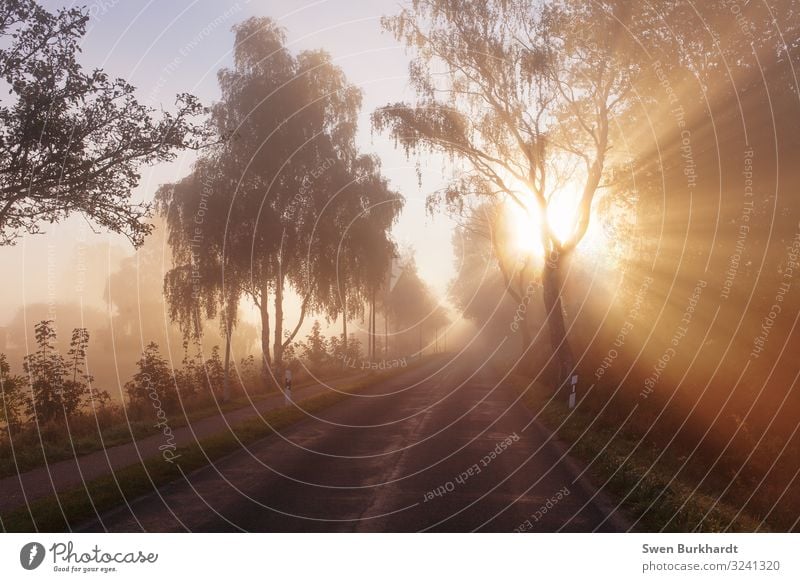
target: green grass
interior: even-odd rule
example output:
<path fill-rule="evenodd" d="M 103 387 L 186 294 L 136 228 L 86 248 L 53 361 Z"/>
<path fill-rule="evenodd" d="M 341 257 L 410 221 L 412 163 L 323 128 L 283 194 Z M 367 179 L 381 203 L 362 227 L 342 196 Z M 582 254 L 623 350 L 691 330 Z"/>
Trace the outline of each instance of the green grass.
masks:
<path fill-rule="evenodd" d="M 307 418 L 306 412 L 317 412 L 341 401 L 349 394 L 364 390 L 374 383 L 413 369 L 426 360 L 422 360 L 406 367 L 380 373 L 352 384 L 337 387 L 338 392 L 328 392 L 310 397 L 301 401 L 304 412 L 294 407 L 266 412 L 262 415 L 265 420 L 259 418 L 248 420 L 233 427 L 233 433 L 227 432 L 204 439 L 190 446 L 179 448 L 175 453 L 181 457 L 173 464 L 164 461 L 161 456 L 148 459 L 143 463 L 128 467 L 115 472 L 117 483 L 111 475 L 90 481 L 83 487 L 78 487 L 50 497 L 33 502 L 28 508 L 23 508 L 0 517 L 0 526 L 7 532 L 51 532 L 64 531 L 94 517 L 96 512 L 103 512 L 149 492 L 155 488 L 180 478 L 185 474 L 206 465 L 216 459 L 240 449 L 241 443 L 248 444 L 266 437 L 294 423 Z"/>
<path fill-rule="evenodd" d="M 753 532 L 761 521 L 742 512 L 737 517 L 738 509 L 722 503 L 715 503 L 720 492 L 695 489 L 695 484 L 674 477 L 679 474 L 680 463 L 664 454 L 656 463 L 661 450 L 650 443 L 640 441 L 637 435 L 625 434 L 625 428 L 615 435 L 619 426 L 606 426 L 593 415 L 578 407 L 570 412 L 565 402 L 551 400 L 552 390 L 538 383 L 530 384 L 530 379 L 517 375 L 509 376 L 509 384 L 520 393 L 529 409 L 538 414 L 538 419 L 571 448 L 570 454 L 585 463 L 591 463 L 588 474 L 593 483 L 617 498 L 617 502 L 624 498 L 623 510 L 636 524 L 636 531 L 655 531 L 682 532 L 691 531 L 702 521 L 698 531 L 709 532 L 726 531 L 737 532 Z"/>

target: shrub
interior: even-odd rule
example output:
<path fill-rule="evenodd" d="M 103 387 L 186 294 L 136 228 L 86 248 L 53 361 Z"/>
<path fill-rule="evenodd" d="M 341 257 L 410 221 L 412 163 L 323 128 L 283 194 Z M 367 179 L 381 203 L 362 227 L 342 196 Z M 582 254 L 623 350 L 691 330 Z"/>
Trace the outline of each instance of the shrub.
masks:
<path fill-rule="evenodd" d="M 125 388 L 132 404 L 139 405 L 149 401 L 156 402 L 166 411 L 175 411 L 178 406 L 178 395 L 170 366 L 160 354 L 158 345 L 154 342 L 150 342 L 146 347 L 137 365 L 138 370 L 130 381 L 126 383 Z"/>
<path fill-rule="evenodd" d="M 38 348 L 36 352 L 25 356 L 23 367 L 28 377 L 30 395 L 26 403 L 26 411 L 37 423 L 58 422 L 71 416 L 92 401 L 104 403 L 110 398 L 105 391 L 97 391 L 90 388 L 93 378 L 87 373 L 85 365 L 89 336 L 87 329 L 79 328 L 73 330 L 68 358 L 64 358 L 55 348 L 56 332 L 52 320 L 43 320 L 34 327 L 35 337 Z"/>
<path fill-rule="evenodd" d="M 0 354 L 0 427 L 15 429 L 20 426 L 22 412 L 25 402 L 25 398 L 23 392 L 25 385 L 25 378 L 17 375 L 11 375 L 9 363 L 5 354 Z"/>
<path fill-rule="evenodd" d="M 238 375 L 238 384 L 242 391 L 245 392 L 256 390 L 262 386 L 262 379 L 260 369 L 253 354 L 241 360 Z"/>
<path fill-rule="evenodd" d="M 310 370 L 315 373 L 321 370 L 328 361 L 329 357 L 327 346 L 327 342 L 321 331 L 321 325 L 317 319 L 313 324 L 311 332 L 306 337 L 306 341 L 300 344 L 301 352 L 301 356 Z"/>
<path fill-rule="evenodd" d="M 174 371 L 176 387 L 182 398 L 190 398 L 196 396 L 198 392 L 198 387 L 203 384 L 203 373 L 201 365 L 198 365 L 199 356 L 191 357 L 188 352 L 188 346 L 185 342 L 184 347 L 185 352 L 181 368 Z"/>
<path fill-rule="evenodd" d="M 211 355 L 205 362 L 203 366 L 203 374 L 208 391 L 213 394 L 222 394 L 224 387 L 225 373 L 223 363 L 221 359 L 219 346 L 214 346 L 211 351 Z"/>

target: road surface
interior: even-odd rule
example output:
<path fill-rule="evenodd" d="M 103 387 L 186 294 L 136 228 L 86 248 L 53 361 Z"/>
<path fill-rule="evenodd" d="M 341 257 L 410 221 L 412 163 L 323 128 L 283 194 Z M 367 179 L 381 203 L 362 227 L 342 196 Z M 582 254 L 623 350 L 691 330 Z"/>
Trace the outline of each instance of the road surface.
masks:
<path fill-rule="evenodd" d="M 583 479 L 579 479 L 580 468 L 533 418 L 533 414 L 519 401 L 515 391 L 503 385 L 471 354 L 438 358 L 378 384 L 276 434 L 254 443 L 149 494 L 105 514 L 79 529 L 90 531 L 249 531 L 274 532 L 357 531 L 413 532 L 418 531 L 617 531 L 627 528 L 625 517 L 609 511 L 614 506 Z"/>

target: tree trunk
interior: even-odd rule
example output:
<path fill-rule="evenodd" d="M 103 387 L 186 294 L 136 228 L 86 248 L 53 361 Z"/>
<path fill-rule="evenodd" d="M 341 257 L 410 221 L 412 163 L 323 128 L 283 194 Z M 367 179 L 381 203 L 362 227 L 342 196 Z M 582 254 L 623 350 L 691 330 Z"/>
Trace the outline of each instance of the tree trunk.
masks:
<path fill-rule="evenodd" d="M 552 349 L 558 363 L 558 372 L 557 391 L 566 390 L 569 379 L 575 368 L 574 357 L 566 336 L 566 329 L 561 296 L 562 278 L 566 262 L 564 254 L 553 253 L 545 262 L 542 279 L 544 304 L 546 312 L 546 318 Z"/>
<path fill-rule="evenodd" d="M 521 335 L 523 360 L 526 360 L 525 356 L 532 343 L 532 339 L 530 331 L 529 320 L 530 301 L 532 295 L 530 286 L 525 287 L 525 275 L 528 264 L 527 259 L 525 263 L 519 270 L 517 276 L 519 291 L 517 295 L 517 299 L 521 321 L 520 326 Z"/>
<path fill-rule="evenodd" d="M 526 308 L 521 314 L 519 323 L 520 327 L 521 347 L 521 352 L 524 358 L 527 354 L 527 352 L 530 347 L 532 342 L 532 338 L 529 323 L 528 311 Z"/>
<path fill-rule="evenodd" d="M 284 280 L 280 276 L 276 282 L 275 295 L 275 326 L 274 337 L 273 356 L 276 378 L 280 378 L 282 372 L 283 362 L 283 304 Z"/>
<path fill-rule="evenodd" d="M 224 372 L 223 395 L 223 402 L 227 402 L 231 399 L 230 380 L 230 365 L 231 347 L 232 325 L 229 320 L 226 326 L 225 351 Z"/>
<path fill-rule="evenodd" d="M 348 355 L 348 347 L 347 324 L 347 309 L 346 298 L 343 304 L 342 316 L 343 330 L 343 355 L 346 359 Z"/>
<path fill-rule="evenodd" d="M 370 361 L 374 361 L 374 340 L 375 332 L 374 325 L 375 321 L 374 314 L 374 289 L 370 300 L 369 323 L 369 335 L 368 358 Z"/>
<path fill-rule="evenodd" d="M 267 286 L 261 288 L 259 306 L 261 321 L 261 339 L 262 361 L 262 379 L 265 389 L 270 386 L 271 377 L 270 376 L 271 365 L 270 346 L 271 333 L 268 309 L 269 305 L 268 301 L 269 297 Z"/>
<path fill-rule="evenodd" d="M 373 340 L 373 360 L 377 359 L 378 354 L 377 352 L 378 348 L 377 341 L 378 337 L 377 326 L 377 312 L 376 305 L 375 292 L 373 289 L 372 306 L 372 318 Z"/>

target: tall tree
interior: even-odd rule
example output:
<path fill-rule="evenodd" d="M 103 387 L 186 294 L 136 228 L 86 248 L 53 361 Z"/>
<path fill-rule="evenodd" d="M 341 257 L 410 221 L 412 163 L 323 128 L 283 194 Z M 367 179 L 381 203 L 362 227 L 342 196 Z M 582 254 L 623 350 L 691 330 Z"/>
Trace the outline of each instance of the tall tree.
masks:
<path fill-rule="evenodd" d="M 583 3 L 572 0 L 508 2 L 504 0 L 414 0 L 410 7 L 382 21 L 386 29 L 415 52 L 409 73 L 419 98 L 417 104 L 395 103 L 377 110 L 372 117 L 376 129 L 389 131 L 407 151 L 442 151 L 463 161 L 467 170 L 441 194 L 447 202 L 472 194 L 507 197 L 532 216 L 531 228 L 539 231 L 545 260 L 542 267 L 543 294 L 552 349 L 559 363 L 562 382 L 574 368 L 574 360 L 567 338 L 561 296 L 567 260 L 584 236 L 590 222 L 594 198 L 612 160 L 608 153 L 612 145 L 613 118 L 625 112 L 639 70 L 637 45 L 624 27 L 635 18 L 639 34 L 652 16 L 627 2 L 617 1 Z M 559 194 L 553 187 L 551 176 L 580 163 L 574 179 L 578 193 L 574 220 L 567 232 L 556 232 L 548 218 L 550 207 Z"/>
<path fill-rule="evenodd" d="M 54 222 L 78 212 L 97 225 L 125 235 L 135 244 L 140 244 L 150 228 L 146 218 L 151 208 L 149 203 L 136 203 L 131 198 L 131 191 L 140 182 L 139 168 L 143 165 L 172 159 L 178 149 L 198 146 L 204 132 L 190 121 L 203 110 L 191 95 L 178 95 L 176 113 L 163 113 L 157 118 L 154 110 L 139 103 L 134 96 L 134 88 L 123 79 L 112 79 L 102 70 L 84 71 L 76 58 L 88 18 L 84 9 L 72 8 L 50 13 L 33 0 L 6 0 L 0 6 L 0 76 L 12 96 L 0 106 L 0 245 L 11 244 L 23 233 L 38 233 L 43 222 Z"/>
<path fill-rule="evenodd" d="M 336 247 L 330 249 L 336 268 L 333 279 L 327 282 L 331 288 L 329 292 L 334 299 L 329 306 L 329 317 L 341 316 L 342 321 L 342 339 L 344 352 L 348 352 L 347 320 L 363 315 L 365 306 L 371 299 L 374 290 L 386 287 L 386 279 L 396 247 L 389 233 L 402 208 L 403 198 L 388 188 L 387 180 L 380 175 L 380 164 L 376 158 L 369 156 L 359 156 L 353 163 L 344 179 L 350 179 L 340 194 L 342 198 L 336 209 L 336 214 L 332 219 L 327 216 L 325 222 L 333 231 L 327 240 L 338 240 Z"/>
<path fill-rule="evenodd" d="M 168 240 L 171 251 L 173 267 L 164 276 L 164 295 L 168 305 L 170 319 L 179 324 L 186 340 L 200 342 L 205 319 L 219 317 L 220 330 L 225 342 L 223 401 L 231 398 L 230 367 L 232 335 L 237 319 L 244 278 L 243 265 L 237 263 L 225 244 L 237 238 L 237 231 L 228 231 L 229 194 L 236 186 L 221 166 L 218 151 L 212 151 L 198 160 L 191 174 L 177 183 L 163 186 L 156 196 L 169 231 Z"/>
<path fill-rule="evenodd" d="M 222 97 L 212 111 L 218 134 L 228 136 L 219 153 L 227 176 L 235 183 L 228 192 L 226 220 L 235 227 L 226 233 L 225 248 L 245 276 L 241 286 L 260 310 L 262 323 L 262 349 L 265 375 L 283 366 L 283 353 L 295 337 L 308 313 L 336 314 L 336 250 L 341 241 L 342 218 L 367 207 L 387 198 L 400 199 L 389 192 L 373 160 L 358 157 L 354 141 L 361 94 L 323 51 L 307 51 L 294 55 L 286 48 L 284 33 L 271 19 L 251 18 L 235 27 L 234 65 L 218 73 Z M 287 292 L 298 295 L 301 307 L 296 322 L 287 331 L 285 309 Z M 388 214 L 389 219 L 369 219 L 385 233 L 399 209 L 396 205 Z"/>

